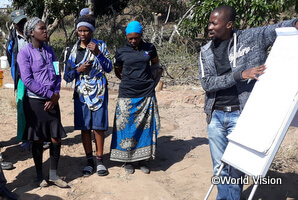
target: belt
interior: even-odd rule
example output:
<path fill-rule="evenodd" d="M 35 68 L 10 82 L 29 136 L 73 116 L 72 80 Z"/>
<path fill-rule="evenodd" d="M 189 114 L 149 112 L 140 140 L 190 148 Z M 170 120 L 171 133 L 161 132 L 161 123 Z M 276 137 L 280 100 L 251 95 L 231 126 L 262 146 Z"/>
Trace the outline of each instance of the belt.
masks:
<path fill-rule="evenodd" d="M 214 106 L 214 110 L 217 110 L 227 112 L 232 112 L 238 110 L 240 110 L 240 106 L 238 105 L 234 105 L 230 106 Z"/>

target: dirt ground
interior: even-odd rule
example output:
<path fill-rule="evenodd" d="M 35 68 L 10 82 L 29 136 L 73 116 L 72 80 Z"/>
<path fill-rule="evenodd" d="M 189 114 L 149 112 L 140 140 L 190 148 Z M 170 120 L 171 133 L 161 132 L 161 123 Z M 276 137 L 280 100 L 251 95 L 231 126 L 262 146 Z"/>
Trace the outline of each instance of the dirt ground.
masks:
<path fill-rule="evenodd" d="M 159 134 L 156 159 L 151 164 L 151 172 L 148 176 L 137 169 L 135 173 L 131 175 L 126 174 L 121 163 L 109 161 L 109 156 L 112 126 L 117 96 L 118 81 L 110 74 L 109 95 L 109 129 L 106 133 L 104 156 L 105 162 L 110 174 L 105 177 L 99 177 L 96 173 L 87 178 L 82 177 L 82 170 L 86 162 L 83 148 L 80 137 L 80 132 L 73 129 L 73 111 L 72 90 L 63 86 L 61 92 L 60 105 L 63 125 L 68 135 L 62 142 L 61 156 L 58 171 L 59 175 L 69 183 L 70 188 L 62 189 L 53 185 L 46 188 L 40 188 L 36 186 L 36 175 L 31 152 L 23 151 L 20 147 L 21 143 L 16 140 L 16 109 L 15 98 L 13 89 L 4 87 L 0 91 L 0 119 L 1 133 L 0 138 L 1 150 L 4 160 L 13 162 L 15 169 L 4 171 L 7 181 L 7 188 L 19 195 L 21 200 L 34 200 L 38 199 L 53 200 L 83 200 L 87 199 L 114 200 L 149 200 L 153 199 L 160 200 L 202 200 L 209 189 L 212 172 L 212 166 L 207 137 L 205 115 L 203 111 L 204 97 L 203 91 L 199 85 L 177 86 L 170 86 L 164 85 L 163 90 L 157 93 L 157 97 L 162 126 Z M 297 137 L 298 129 L 291 126 L 268 173 L 270 177 L 282 178 L 282 185 L 262 185 L 258 187 L 254 200 L 291 200 L 298 199 L 298 190 Z M 47 176 L 49 164 L 49 150 L 44 151 L 44 172 Z M 11 83 L 10 68 L 4 68 L 4 84 Z M 252 185 L 245 185 L 243 195 L 247 198 L 252 188 Z M 215 199 L 216 195 L 215 187 L 208 199 Z"/>

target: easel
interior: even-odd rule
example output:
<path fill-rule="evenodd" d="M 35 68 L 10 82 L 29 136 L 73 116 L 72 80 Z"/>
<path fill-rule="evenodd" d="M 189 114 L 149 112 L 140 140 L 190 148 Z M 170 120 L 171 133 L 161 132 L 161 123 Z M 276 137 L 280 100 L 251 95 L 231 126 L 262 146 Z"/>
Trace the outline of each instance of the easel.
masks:
<path fill-rule="evenodd" d="M 207 200 L 212 191 L 212 190 L 214 186 L 214 185 L 212 182 L 211 185 L 204 199 L 205 200 Z M 216 175 L 217 176 L 219 176 L 220 173 L 224 167 L 224 165 L 226 164 L 222 163 Z"/>
<path fill-rule="evenodd" d="M 278 36 L 273 46 L 269 56 L 266 62 L 268 68 L 256 84 L 250 96 L 233 132 L 228 136 L 229 142 L 222 158 L 222 163 L 219 170 L 216 175 L 218 176 L 225 165 L 229 165 L 235 168 L 251 177 L 265 177 L 274 158 L 296 113 L 298 109 L 298 82 L 297 78 L 298 70 L 296 64 L 296 53 L 298 50 L 298 31 L 294 28 L 280 28 L 276 30 Z M 257 147 L 253 144 L 245 140 L 255 139 L 256 135 L 263 135 L 269 136 L 267 141 L 261 136 L 262 140 L 256 138 L 258 142 L 264 141 L 264 146 L 269 147 L 262 149 Z M 252 199 L 259 185 L 254 183 L 248 200 Z M 214 186 L 212 183 L 204 199 L 207 200 Z M 270 129 L 272 131 L 266 131 L 270 125 L 271 120 L 275 122 Z M 275 106 L 279 107 L 270 113 L 270 108 Z M 267 122 L 261 122 L 260 119 L 266 119 Z M 285 76 L 285 71 L 290 75 Z M 286 68 L 281 70 L 281 66 Z M 278 94 L 279 90 L 282 94 Z M 277 98 L 271 98 L 275 96 Z"/>
<path fill-rule="evenodd" d="M 281 144 L 290 125 L 298 109 L 298 93 L 293 103 L 293 105 L 291 105 L 292 111 L 288 114 L 287 118 L 288 118 L 287 122 L 282 124 L 282 130 L 280 134 L 279 133 L 279 138 L 273 145 L 274 148 L 269 152 L 268 157 L 269 158 L 267 163 L 263 170 L 262 174 L 257 175 L 257 176 L 261 176 L 263 178 L 265 177 L 274 158 Z M 229 145 L 236 145 L 238 144 L 229 143 L 227 148 L 224 154 L 222 159 L 222 163 L 216 175 L 217 176 L 219 176 L 222 170 L 226 164 L 230 163 L 231 166 L 247 174 L 252 177 L 252 176 L 255 176 L 247 171 L 247 170 L 239 168 L 238 166 L 228 161 L 229 158 L 224 157 L 229 153 L 230 150 Z M 253 197 L 259 185 L 254 183 L 248 199 L 248 200 L 252 200 Z M 212 183 L 204 199 L 205 200 L 207 200 L 212 191 L 214 184 Z M 233 151 L 235 149 L 231 148 L 232 152 Z"/>
<path fill-rule="evenodd" d="M 253 197 L 257 189 L 258 185 L 259 184 L 254 184 L 250 194 L 248 200 L 252 200 Z M 205 200 L 207 200 L 212 191 L 212 190 L 214 186 L 214 184 L 211 184 L 211 185 L 204 199 Z M 222 163 L 218 172 L 216 175 L 216 176 L 220 176 L 219 175 L 223 168 L 225 164 L 223 163 Z"/>

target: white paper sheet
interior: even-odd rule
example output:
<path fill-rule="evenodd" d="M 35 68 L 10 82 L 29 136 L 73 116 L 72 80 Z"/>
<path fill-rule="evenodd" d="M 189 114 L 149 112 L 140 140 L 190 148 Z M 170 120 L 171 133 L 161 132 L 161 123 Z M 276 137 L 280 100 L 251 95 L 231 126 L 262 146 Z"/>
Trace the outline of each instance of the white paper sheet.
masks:
<path fill-rule="evenodd" d="M 298 92 L 298 43 L 298 31 L 294 28 L 279 28 L 277 31 L 278 36 L 272 48 L 269 56 L 265 64 L 267 68 L 264 75 L 260 76 L 251 94 L 241 115 L 233 132 L 228 136 L 229 140 L 262 153 L 266 154 L 274 141 L 288 112 L 292 112 L 290 107 L 293 103 L 293 101 L 297 101 L 296 96 Z"/>

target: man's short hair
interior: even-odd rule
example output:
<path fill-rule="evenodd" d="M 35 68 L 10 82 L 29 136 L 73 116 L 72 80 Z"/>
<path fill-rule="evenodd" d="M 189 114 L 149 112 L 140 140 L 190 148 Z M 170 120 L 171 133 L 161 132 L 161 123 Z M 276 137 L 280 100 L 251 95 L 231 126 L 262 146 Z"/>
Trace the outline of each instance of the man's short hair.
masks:
<path fill-rule="evenodd" d="M 234 22 L 236 18 L 236 11 L 232 6 L 226 5 L 222 5 L 218 7 L 213 10 L 213 12 L 217 11 L 218 12 L 223 12 L 226 14 L 223 16 L 224 18 L 227 22 L 230 21 Z"/>

